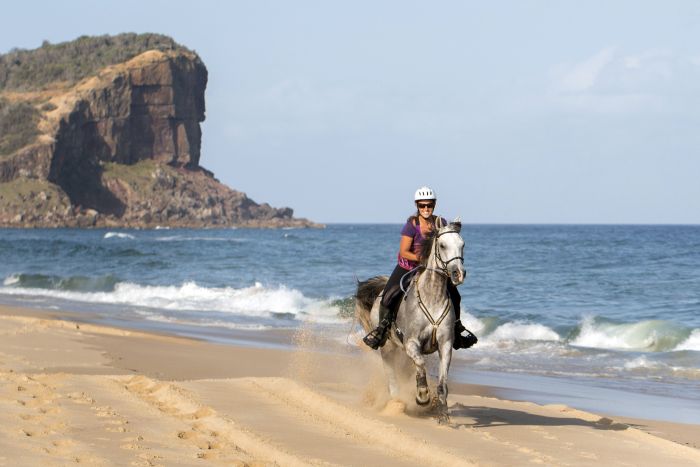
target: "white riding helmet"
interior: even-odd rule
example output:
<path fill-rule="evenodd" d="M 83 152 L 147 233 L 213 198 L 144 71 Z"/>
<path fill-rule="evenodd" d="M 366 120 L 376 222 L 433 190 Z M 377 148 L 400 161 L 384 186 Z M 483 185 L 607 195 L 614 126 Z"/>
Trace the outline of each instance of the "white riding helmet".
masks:
<path fill-rule="evenodd" d="M 434 191 L 430 187 L 424 186 L 416 190 L 414 197 L 414 201 L 427 200 L 437 200 Z"/>

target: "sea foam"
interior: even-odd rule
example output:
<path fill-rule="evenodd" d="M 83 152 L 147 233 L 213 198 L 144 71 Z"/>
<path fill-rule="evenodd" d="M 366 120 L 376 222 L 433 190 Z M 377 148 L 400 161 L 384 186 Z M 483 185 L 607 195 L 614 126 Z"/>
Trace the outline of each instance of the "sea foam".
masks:
<path fill-rule="evenodd" d="M 331 300 L 314 299 L 304 296 L 300 291 L 284 286 L 266 287 L 259 283 L 249 287 L 236 288 L 232 287 L 205 287 L 193 282 L 170 286 L 146 285 L 124 282 L 117 283 L 111 291 L 94 291 L 88 292 L 57 289 L 17 287 L 7 283 L 13 280 L 11 276 L 5 280 L 4 294 L 49 297 L 82 302 L 106 304 L 116 304 L 173 311 L 203 311 L 255 317 L 298 319 L 322 322 L 341 322 L 338 307 L 331 304 Z"/>
<path fill-rule="evenodd" d="M 676 347 L 672 350 L 680 351 L 687 350 L 700 351 L 700 329 L 694 329 L 691 334 L 686 340 L 682 342 Z"/>
<path fill-rule="evenodd" d="M 3 284 L 5 286 L 12 286 L 19 283 L 20 281 L 20 275 L 14 274 L 9 276 L 4 279 Z"/>
<path fill-rule="evenodd" d="M 582 322 L 578 336 L 570 342 L 570 345 L 594 348 L 645 351 L 666 351 L 674 349 L 687 334 L 687 329 L 675 324 L 661 320 L 646 320 L 633 323 L 615 323 L 598 321 L 593 317 L 585 317 Z"/>
<path fill-rule="evenodd" d="M 544 325 L 536 323 L 514 322 L 508 322 L 499 326 L 490 334 L 486 337 L 490 341 L 559 341 L 560 337 L 555 331 Z"/>
<path fill-rule="evenodd" d="M 106 232 L 103 238 L 106 239 L 112 238 L 129 239 L 135 239 L 135 236 L 131 234 L 119 232 Z"/>

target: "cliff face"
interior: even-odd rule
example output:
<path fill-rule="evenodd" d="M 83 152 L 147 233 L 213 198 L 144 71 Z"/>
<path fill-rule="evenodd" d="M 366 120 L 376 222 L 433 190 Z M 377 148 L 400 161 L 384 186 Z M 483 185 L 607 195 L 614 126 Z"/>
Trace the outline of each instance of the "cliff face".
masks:
<path fill-rule="evenodd" d="M 201 137 L 200 122 L 204 120 L 204 92 L 207 80 L 207 70 L 198 58 L 153 51 L 144 53 L 124 65 L 104 72 L 95 80 L 82 84 L 70 106 L 72 110 L 59 120 L 55 133 L 55 142 L 47 179 L 63 188 L 74 204 L 121 217 L 130 204 L 121 204 L 110 188 L 101 181 L 102 162 L 130 165 L 145 160 L 196 170 L 199 162 Z"/>
<path fill-rule="evenodd" d="M 278 209 L 255 203 L 246 196 L 219 183 L 212 174 L 199 166 L 202 133 L 199 125 L 205 118 L 204 93 L 207 81 L 207 69 L 195 54 L 182 51 L 161 51 L 152 50 L 139 55 L 124 63 L 110 66 L 70 88 L 41 94 L 44 102 L 37 104 L 37 93 L 6 93 L 11 99 L 33 101 L 42 114 L 38 126 L 40 136 L 32 143 L 7 156 L 0 156 L 0 226 L 114 226 L 147 227 L 158 225 L 203 227 L 235 225 L 252 226 L 314 226 L 310 221 L 293 218 L 291 208 Z"/>

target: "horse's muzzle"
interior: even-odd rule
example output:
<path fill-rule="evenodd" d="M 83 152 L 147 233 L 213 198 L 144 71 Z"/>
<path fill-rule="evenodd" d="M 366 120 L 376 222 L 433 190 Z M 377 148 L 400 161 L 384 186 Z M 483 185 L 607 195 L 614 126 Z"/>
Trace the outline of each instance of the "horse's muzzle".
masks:
<path fill-rule="evenodd" d="M 455 286 L 461 285 L 464 281 L 465 277 L 465 270 L 461 267 L 458 267 L 454 268 L 450 268 L 450 278 L 452 282 Z"/>

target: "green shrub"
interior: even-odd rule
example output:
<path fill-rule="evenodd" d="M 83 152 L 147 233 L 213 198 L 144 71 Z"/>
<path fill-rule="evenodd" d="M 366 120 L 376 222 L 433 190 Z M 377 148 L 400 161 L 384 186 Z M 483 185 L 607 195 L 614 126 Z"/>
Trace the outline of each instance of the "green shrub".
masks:
<path fill-rule="evenodd" d="M 124 62 L 148 50 L 189 50 L 177 44 L 171 37 L 157 34 L 144 34 L 126 33 L 115 36 L 82 36 L 73 41 L 55 44 L 44 41 L 39 48 L 32 50 L 13 49 L 9 53 L 0 55 L 0 90 L 27 91 L 45 89 L 48 84 L 55 81 L 63 81 L 73 84 L 107 66 Z"/>
<path fill-rule="evenodd" d="M 21 102 L 13 104 L 1 99 L 0 100 L 0 155 L 7 155 L 12 153 L 22 147 L 32 143 L 39 133 L 37 126 L 39 118 L 39 112 L 30 104 L 25 102 Z"/>
<path fill-rule="evenodd" d="M 41 110 L 47 112 L 55 110 L 57 107 L 56 105 L 50 102 L 46 102 L 41 106 Z"/>

